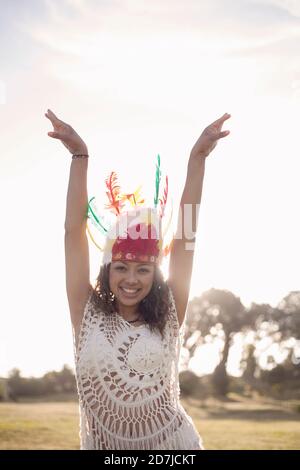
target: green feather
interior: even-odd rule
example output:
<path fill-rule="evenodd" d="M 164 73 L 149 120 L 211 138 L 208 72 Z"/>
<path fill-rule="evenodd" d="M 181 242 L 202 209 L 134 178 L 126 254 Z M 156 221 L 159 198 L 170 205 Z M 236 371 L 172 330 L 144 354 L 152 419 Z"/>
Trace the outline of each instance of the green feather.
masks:
<path fill-rule="evenodd" d="M 155 185 L 155 192 L 154 203 L 154 207 L 157 207 L 158 202 L 159 198 L 159 189 L 161 177 L 160 162 L 160 156 L 158 153 L 157 158 L 156 170 Z"/>
<path fill-rule="evenodd" d="M 96 198 L 94 197 L 92 197 L 88 203 L 88 206 L 86 216 L 91 219 L 92 223 L 96 224 L 97 228 L 102 232 L 102 234 L 106 235 L 107 231 L 107 230 L 101 222 L 100 220 L 95 213 L 96 209 L 96 207 L 92 208 L 91 201 Z"/>

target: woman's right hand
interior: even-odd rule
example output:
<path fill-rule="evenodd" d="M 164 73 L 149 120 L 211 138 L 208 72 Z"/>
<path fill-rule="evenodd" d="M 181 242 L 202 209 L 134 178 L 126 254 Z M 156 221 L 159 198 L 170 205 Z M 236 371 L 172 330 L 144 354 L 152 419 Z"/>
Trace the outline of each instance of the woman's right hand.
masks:
<path fill-rule="evenodd" d="M 70 125 L 64 122 L 57 118 L 55 114 L 49 109 L 48 109 L 45 115 L 51 122 L 53 126 L 54 131 L 48 132 L 48 135 L 53 138 L 61 140 L 64 146 L 69 150 L 71 154 L 87 154 L 88 150 L 85 143 L 82 139 Z"/>

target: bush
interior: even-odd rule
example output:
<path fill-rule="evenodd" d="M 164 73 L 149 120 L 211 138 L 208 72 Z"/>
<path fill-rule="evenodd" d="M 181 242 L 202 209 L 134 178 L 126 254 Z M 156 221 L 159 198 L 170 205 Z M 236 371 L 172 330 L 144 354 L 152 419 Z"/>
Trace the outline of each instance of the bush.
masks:
<path fill-rule="evenodd" d="M 182 395 L 187 396 L 195 395 L 197 393 L 198 383 L 198 376 L 191 371 L 187 370 L 184 371 L 183 371 L 179 374 L 180 390 Z"/>
<path fill-rule="evenodd" d="M 7 395 L 7 389 L 6 382 L 4 380 L 0 379 L 0 402 L 3 401 L 7 400 L 8 396 Z"/>

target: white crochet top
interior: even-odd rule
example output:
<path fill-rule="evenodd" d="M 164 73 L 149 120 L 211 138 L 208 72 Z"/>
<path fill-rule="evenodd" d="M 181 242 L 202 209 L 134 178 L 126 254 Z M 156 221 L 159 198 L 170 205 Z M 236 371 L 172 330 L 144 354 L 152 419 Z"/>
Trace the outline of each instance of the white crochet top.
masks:
<path fill-rule="evenodd" d="M 151 332 L 147 325 L 134 326 L 116 312 L 110 315 L 95 309 L 90 303 L 92 291 L 85 307 L 77 342 L 73 335 L 77 387 L 79 398 L 80 432 L 80 449 L 85 450 L 123 450 L 134 449 L 138 450 L 175 449 L 203 449 L 201 438 L 196 429 L 191 418 L 185 411 L 179 401 L 180 392 L 178 374 L 179 355 L 183 337 L 183 327 L 179 327 L 173 295 L 169 287 L 171 306 L 163 340 L 159 332 Z"/>

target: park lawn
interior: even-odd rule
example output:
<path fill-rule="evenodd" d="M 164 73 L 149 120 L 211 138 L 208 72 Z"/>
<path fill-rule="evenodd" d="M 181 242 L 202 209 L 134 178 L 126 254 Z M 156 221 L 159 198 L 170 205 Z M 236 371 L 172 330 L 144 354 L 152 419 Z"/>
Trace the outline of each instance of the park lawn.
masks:
<path fill-rule="evenodd" d="M 203 439 L 204 446 L 207 450 L 248 449 L 268 450 L 273 449 L 300 449 L 300 424 L 299 413 L 288 409 L 269 404 L 236 402 L 223 403 L 215 401 L 207 402 L 191 399 L 181 399 L 182 404 L 193 419 L 196 426 Z M 79 429 L 78 402 L 35 402 L 33 403 L 0 403 L 0 449 L 79 449 Z"/>
<path fill-rule="evenodd" d="M 0 403 L 0 449 L 36 449 L 50 450 L 53 449 L 79 449 L 78 422 L 78 406 L 76 402 L 52 402 L 48 403 Z"/>
<path fill-rule="evenodd" d="M 268 399 L 246 399 L 232 393 L 232 399 L 224 402 L 212 399 L 201 401 L 189 398 L 181 401 L 186 410 L 192 417 L 199 432 L 203 439 L 204 447 L 208 450 L 300 450 L 300 424 L 299 403 L 293 402 L 280 402 Z"/>
<path fill-rule="evenodd" d="M 208 419 L 200 423 L 195 421 L 196 427 L 203 437 L 204 447 L 208 450 L 300 450 L 300 423 L 287 421 L 278 423 L 277 421 L 259 422 L 252 422 L 248 420 L 235 420 L 225 419 L 221 421 L 212 420 Z"/>

